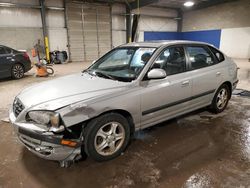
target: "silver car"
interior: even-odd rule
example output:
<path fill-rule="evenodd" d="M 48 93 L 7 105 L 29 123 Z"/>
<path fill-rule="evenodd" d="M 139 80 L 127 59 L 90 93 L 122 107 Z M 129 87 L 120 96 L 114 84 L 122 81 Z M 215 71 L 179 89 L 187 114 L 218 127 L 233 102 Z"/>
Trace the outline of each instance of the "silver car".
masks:
<path fill-rule="evenodd" d="M 237 86 L 237 66 L 233 61 L 216 48 L 205 43 L 186 41 L 160 41 L 154 42 L 131 43 L 120 46 L 110 51 L 94 63 L 87 69 L 79 73 L 63 77 L 35 85 L 22 91 L 15 99 L 10 111 L 10 119 L 16 130 L 19 140 L 33 153 L 45 159 L 60 161 L 62 165 L 80 158 L 84 153 L 96 161 L 103 161 L 112 159 L 120 155 L 125 149 L 134 132 L 203 107 L 209 107 L 212 112 L 219 113 L 225 109 L 231 96 L 232 90 Z"/>

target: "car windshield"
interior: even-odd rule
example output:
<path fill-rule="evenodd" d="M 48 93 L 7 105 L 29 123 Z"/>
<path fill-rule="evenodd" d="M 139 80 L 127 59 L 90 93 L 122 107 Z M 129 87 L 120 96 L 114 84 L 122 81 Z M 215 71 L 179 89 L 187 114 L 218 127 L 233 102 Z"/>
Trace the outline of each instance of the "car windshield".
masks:
<path fill-rule="evenodd" d="M 136 79 L 140 74 L 144 67 L 151 57 L 154 52 L 156 48 L 138 47 L 129 47 L 124 48 L 117 48 L 111 51 L 105 55 L 96 62 L 86 70 L 83 72 L 88 72 L 89 74 L 108 79 L 119 80 L 119 81 L 130 82 Z"/>

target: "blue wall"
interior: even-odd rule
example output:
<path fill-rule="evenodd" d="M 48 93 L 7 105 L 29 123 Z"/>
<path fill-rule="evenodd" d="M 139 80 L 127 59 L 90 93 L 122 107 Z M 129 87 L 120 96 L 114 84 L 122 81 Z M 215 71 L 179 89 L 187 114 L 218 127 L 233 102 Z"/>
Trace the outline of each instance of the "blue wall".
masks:
<path fill-rule="evenodd" d="M 221 31 L 222 30 L 205 30 L 203 31 L 199 31 L 181 32 L 144 32 L 144 41 L 155 40 L 184 40 L 199 41 L 209 43 L 219 48 L 220 47 Z"/>
<path fill-rule="evenodd" d="M 180 34 L 182 33 L 176 32 L 144 32 L 144 41 L 155 40 L 180 40 L 179 37 L 180 39 Z"/>

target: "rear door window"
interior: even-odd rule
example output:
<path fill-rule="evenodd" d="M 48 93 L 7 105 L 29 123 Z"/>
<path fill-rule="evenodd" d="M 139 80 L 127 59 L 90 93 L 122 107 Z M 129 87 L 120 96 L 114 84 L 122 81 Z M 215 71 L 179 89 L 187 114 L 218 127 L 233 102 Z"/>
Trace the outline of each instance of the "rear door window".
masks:
<path fill-rule="evenodd" d="M 4 48 L 2 47 L 0 47 L 0 55 L 2 55 L 6 54 L 6 52 Z"/>
<path fill-rule="evenodd" d="M 207 67 L 213 65 L 217 63 L 217 61 L 215 61 L 212 54 L 209 50 L 209 49 L 204 46 L 187 46 L 186 49 L 188 56 L 189 61 L 191 65 L 191 68 L 192 70 Z"/>

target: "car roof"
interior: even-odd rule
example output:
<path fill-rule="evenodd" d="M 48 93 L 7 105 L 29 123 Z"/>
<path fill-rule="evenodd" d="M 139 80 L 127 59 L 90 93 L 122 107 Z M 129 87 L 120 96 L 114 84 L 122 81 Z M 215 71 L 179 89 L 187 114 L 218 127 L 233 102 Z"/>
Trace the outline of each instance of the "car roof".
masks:
<path fill-rule="evenodd" d="M 10 48 L 10 49 L 12 48 L 2 45 L 0 45 L 0 47 L 6 48 Z"/>
<path fill-rule="evenodd" d="M 182 40 L 156 40 L 158 41 L 153 41 L 137 42 L 133 42 L 122 45 L 119 47 L 153 47 L 157 48 L 163 46 L 169 45 L 182 44 L 197 44 L 210 45 L 210 46 L 212 45 L 207 43 L 194 41 Z"/>

